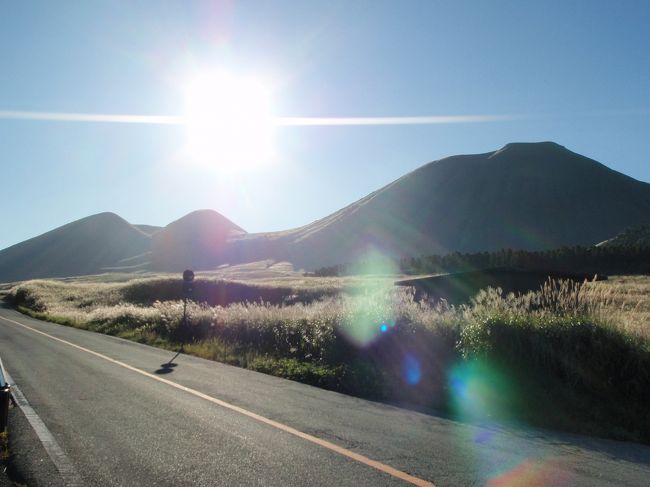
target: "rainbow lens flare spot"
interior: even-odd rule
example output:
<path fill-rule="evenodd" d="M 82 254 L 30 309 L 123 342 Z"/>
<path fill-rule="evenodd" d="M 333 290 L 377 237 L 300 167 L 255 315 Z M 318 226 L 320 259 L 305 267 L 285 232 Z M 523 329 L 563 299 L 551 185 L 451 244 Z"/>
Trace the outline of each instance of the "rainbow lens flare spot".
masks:
<path fill-rule="evenodd" d="M 504 372 L 484 361 L 476 360 L 459 364 L 452 368 L 448 379 L 452 395 L 451 400 L 452 407 L 456 415 L 461 419 L 473 420 L 509 416 L 513 409 L 518 407 L 519 396 L 515 382 Z"/>

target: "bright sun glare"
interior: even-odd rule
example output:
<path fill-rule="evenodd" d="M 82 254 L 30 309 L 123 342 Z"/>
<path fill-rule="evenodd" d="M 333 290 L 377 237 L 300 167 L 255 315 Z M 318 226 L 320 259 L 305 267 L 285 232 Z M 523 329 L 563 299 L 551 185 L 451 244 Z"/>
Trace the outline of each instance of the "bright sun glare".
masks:
<path fill-rule="evenodd" d="M 269 88 L 255 79 L 237 77 L 225 72 L 211 71 L 199 74 L 192 78 L 185 88 L 185 118 L 188 141 L 188 155 L 194 162 L 215 167 L 224 172 L 232 172 L 245 171 L 257 168 L 269 162 L 273 154 L 273 121 L 271 113 Z"/>

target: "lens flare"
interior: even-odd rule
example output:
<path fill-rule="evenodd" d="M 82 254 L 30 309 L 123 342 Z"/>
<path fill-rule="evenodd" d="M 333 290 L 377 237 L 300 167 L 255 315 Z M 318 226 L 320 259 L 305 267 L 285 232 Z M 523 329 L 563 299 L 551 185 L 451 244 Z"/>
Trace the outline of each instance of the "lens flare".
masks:
<path fill-rule="evenodd" d="M 451 404 L 453 412 L 462 420 L 483 420 L 495 417 L 500 418 L 508 418 L 519 406 L 519 397 L 516 384 L 509 376 L 497 367 L 485 361 L 476 360 L 461 363 L 452 368 L 449 374 L 449 381 L 451 393 Z"/>
<path fill-rule="evenodd" d="M 527 458 L 514 467 L 493 477 L 486 483 L 486 487 L 542 487 L 550 485 L 561 487 L 572 485 L 572 477 L 569 472 L 564 468 L 559 459 L 552 459 L 548 460 L 540 459 Z"/>
<path fill-rule="evenodd" d="M 343 324 L 341 331 L 349 341 L 362 348 L 368 347 L 380 336 L 388 333 L 391 328 L 395 326 L 394 313 L 394 293 L 393 276 L 399 272 L 396 264 L 375 249 L 368 249 L 360 260 L 362 264 L 355 270 L 355 274 L 365 276 L 363 284 L 359 287 L 346 290 L 350 294 L 355 294 L 355 307 L 349 310 L 349 314 Z"/>
<path fill-rule="evenodd" d="M 522 396 L 515 379 L 516 374 L 487 361 L 479 359 L 460 363 L 453 367 L 448 375 L 451 409 L 458 419 L 480 424 L 481 426 L 469 426 L 463 430 L 459 430 L 458 444 L 466 454 L 468 462 L 467 468 L 477 472 L 477 478 L 481 484 L 491 487 L 540 487 L 548 485 L 561 486 L 571 485 L 574 478 L 570 466 L 562 459 L 554 456 L 540 444 L 532 441 L 525 435 L 518 435 L 499 424 L 500 420 L 509 418 L 514 412 L 518 418 L 522 416 Z M 519 423 L 518 430 L 523 432 L 526 426 Z"/>
<path fill-rule="evenodd" d="M 422 376 L 422 372 L 420 363 L 418 359 L 414 356 L 410 354 L 406 354 L 404 358 L 402 363 L 404 377 L 406 382 L 411 385 L 415 385 L 419 383 Z"/>

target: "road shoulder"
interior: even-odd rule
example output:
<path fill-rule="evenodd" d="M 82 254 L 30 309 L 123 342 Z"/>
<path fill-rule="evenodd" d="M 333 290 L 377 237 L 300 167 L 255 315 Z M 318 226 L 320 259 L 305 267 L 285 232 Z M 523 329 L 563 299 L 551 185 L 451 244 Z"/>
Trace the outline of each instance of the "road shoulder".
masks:
<path fill-rule="evenodd" d="M 59 473 L 27 419 L 18 406 L 11 406 L 9 413 L 9 451 L 10 455 L 8 461 L 9 467 L 8 472 L 12 481 L 32 487 L 63 487 L 63 482 Z"/>

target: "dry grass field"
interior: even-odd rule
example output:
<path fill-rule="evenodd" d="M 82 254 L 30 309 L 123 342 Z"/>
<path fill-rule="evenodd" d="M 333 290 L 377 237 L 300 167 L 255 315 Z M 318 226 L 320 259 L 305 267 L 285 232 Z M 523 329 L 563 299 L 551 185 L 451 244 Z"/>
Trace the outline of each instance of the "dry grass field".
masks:
<path fill-rule="evenodd" d="M 393 286 L 396 276 L 328 278 L 306 277 L 281 264 L 260 263 L 198 274 L 195 283 L 195 301 L 189 303 L 184 321 L 180 278 L 176 275 L 109 275 L 18 283 L 8 291 L 8 300 L 25 313 L 51 321 L 113 335 L 217 360 L 365 397 L 434 408 L 472 419 L 497 417 L 619 438 L 650 441 L 650 425 L 644 412 L 650 398 L 650 276 L 616 276 L 608 280 L 577 285 L 570 282 L 548 282 L 540 291 L 514 296 L 492 289 L 481 291 L 469 304 L 456 306 L 415 300 L 412 290 Z"/>
<path fill-rule="evenodd" d="M 650 276 L 613 276 L 608 280 L 589 284 L 590 290 L 600 296 L 603 311 L 609 313 L 611 321 L 614 325 L 628 332 L 643 336 L 650 340 Z"/>

